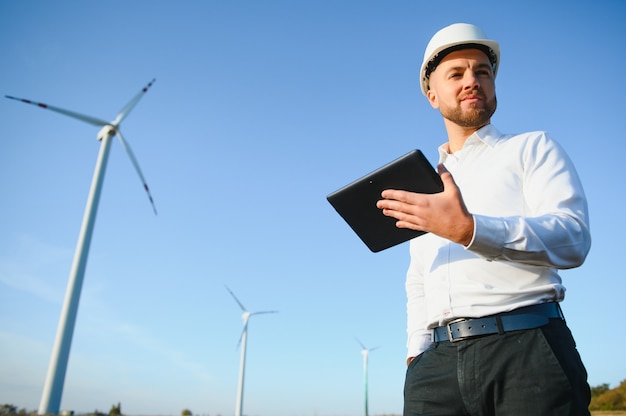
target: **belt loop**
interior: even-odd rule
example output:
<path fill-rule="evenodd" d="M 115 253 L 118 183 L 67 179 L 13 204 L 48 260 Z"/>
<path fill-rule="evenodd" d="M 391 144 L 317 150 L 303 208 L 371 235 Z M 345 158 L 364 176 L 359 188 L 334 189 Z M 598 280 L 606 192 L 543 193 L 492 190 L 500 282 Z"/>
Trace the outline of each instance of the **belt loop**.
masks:
<path fill-rule="evenodd" d="M 495 319 L 498 331 L 498 334 L 501 335 L 505 333 L 505 331 L 503 330 L 501 318 L 500 316 L 495 316 Z"/>

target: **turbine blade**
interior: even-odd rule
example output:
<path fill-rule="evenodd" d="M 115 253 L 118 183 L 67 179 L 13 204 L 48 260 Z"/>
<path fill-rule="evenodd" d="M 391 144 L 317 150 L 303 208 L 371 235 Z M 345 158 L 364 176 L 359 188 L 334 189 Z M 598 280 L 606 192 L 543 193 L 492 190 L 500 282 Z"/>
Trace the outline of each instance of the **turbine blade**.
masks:
<path fill-rule="evenodd" d="M 136 95 L 132 98 L 128 104 L 122 108 L 115 119 L 112 124 L 114 126 L 118 126 L 128 115 L 134 107 L 157 79 L 154 79 L 149 83 Z"/>
<path fill-rule="evenodd" d="M 41 108 L 50 110 L 79 120 L 87 123 L 93 125 L 100 126 L 104 126 L 110 123 L 103 120 L 93 117 L 57 107 L 33 101 L 26 99 L 9 96 L 5 95 L 6 98 L 18 101 L 37 106 Z"/>
<path fill-rule="evenodd" d="M 361 341 L 355 336 L 356 341 L 359 343 L 363 350 L 367 350 L 367 349 Z"/>
<path fill-rule="evenodd" d="M 146 191 L 154 212 L 157 216 L 157 211 L 151 194 L 148 186 L 142 173 L 138 163 L 130 147 L 123 137 L 120 130 L 117 128 L 116 132 L 119 139 L 123 147 L 131 160 L 132 164 L 134 165 L 135 169 L 139 176 L 145 190 Z"/>
<path fill-rule="evenodd" d="M 255 315 L 261 314 L 278 313 L 278 311 L 259 311 L 257 312 L 251 313 L 250 316 Z"/>
<path fill-rule="evenodd" d="M 247 312 L 247 311 L 243 305 L 229 288 L 225 285 L 226 288 L 238 304 L 242 310 L 242 311 Z"/>

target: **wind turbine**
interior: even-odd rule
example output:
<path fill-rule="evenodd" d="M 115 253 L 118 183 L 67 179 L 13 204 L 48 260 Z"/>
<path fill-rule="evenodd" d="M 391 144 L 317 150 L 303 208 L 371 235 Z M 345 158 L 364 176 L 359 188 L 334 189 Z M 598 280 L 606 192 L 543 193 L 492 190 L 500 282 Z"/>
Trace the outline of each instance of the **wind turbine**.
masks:
<path fill-rule="evenodd" d="M 248 312 L 243 305 L 229 288 L 226 287 L 243 312 L 242 317 L 244 324 L 242 332 L 237 346 L 241 345 L 241 356 L 238 386 L 236 407 L 235 412 L 235 416 L 242 416 L 243 402 L 243 395 L 245 371 L 247 336 L 247 331 L 249 318 L 254 315 L 272 313 L 277 313 L 277 311 L 261 311 L 252 313 Z"/>
<path fill-rule="evenodd" d="M 63 390 L 70 349 L 84 275 L 102 186 L 111 143 L 113 136 L 117 136 L 135 168 L 142 182 L 155 214 L 157 213 L 151 194 L 134 154 L 121 134 L 120 125 L 155 81 L 154 79 L 146 86 L 125 105 L 113 121 L 109 122 L 100 119 L 57 107 L 25 99 L 9 96 L 5 97 L 59 113 L 102 128 L 96 137 L 101 143 L 81 228 L 78 240 L 59 323 L 38 413 L 43 414 L 58 414 Z"/>
<path fill-rule="evenodd" d="M 365 405 L 364 403 L 365 409 L 365 416 L 369 416 L 368 401 L 368 357 L 370 352 L 378 348 L 378 347 L 373 348 L 369 349 L 365 347 L 363 343 L 357 338 L 357 342 L 361 345 L 362 348 L 361 353 L 363 357 L 363 369 L 364 381 Z"/>

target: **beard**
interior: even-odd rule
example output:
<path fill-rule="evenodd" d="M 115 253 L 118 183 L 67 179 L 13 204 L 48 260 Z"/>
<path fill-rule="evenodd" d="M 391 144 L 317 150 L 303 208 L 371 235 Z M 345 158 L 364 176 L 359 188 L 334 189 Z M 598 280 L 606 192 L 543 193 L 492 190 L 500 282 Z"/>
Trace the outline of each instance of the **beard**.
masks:
<path fill-rule="evenodd" d="M 491 117 L 495 112 L 497 105 L 497 100 L 494 94 L 493 99 L 484 101 L 484 105 L 481 109 L 474 104 L 465 113 L 459 104 L 455 107 L 450 107 L 440 106 L 440 112 L 443 117 L 460 126 L 474 128 L 479 128 L 489 123 Z"/>

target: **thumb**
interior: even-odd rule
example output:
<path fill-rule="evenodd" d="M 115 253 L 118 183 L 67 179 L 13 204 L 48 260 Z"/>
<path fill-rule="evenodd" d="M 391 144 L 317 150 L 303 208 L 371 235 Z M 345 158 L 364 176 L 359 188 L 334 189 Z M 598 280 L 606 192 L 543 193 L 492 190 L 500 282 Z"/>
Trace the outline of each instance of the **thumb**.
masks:
<path fill-rule="evenodd" d="M 452 175 L 443 164 L 438 164 L 437 169 L 443 183 L 444 187 L 444 189 L 452 187 L 457 187 L 453 177 L 452 176 Z"/>

